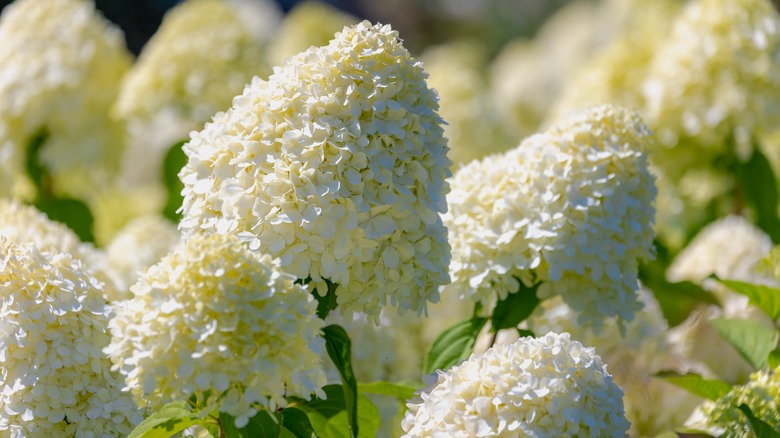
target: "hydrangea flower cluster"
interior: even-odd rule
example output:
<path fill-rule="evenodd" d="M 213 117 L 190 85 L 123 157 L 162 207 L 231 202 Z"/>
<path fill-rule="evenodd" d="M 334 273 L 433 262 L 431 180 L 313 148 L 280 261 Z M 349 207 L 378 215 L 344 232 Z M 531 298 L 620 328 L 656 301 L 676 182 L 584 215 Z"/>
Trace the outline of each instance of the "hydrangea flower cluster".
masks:
<path fill-rule="evenodd" d="M 746 384 L 733 387 L 730 392 L 716 401 L 705 401 L 686 423 L 686 426 L 699 430 L 703 430 L 716 436 L 727 438 L 749 438 L 755 435 L 746 417 L 737 407 L 744 403 L 748 406 L 755 416 L 766 423 L 775 430 L 780 429 L 780 374 L 780 367 L 773 370 L 763 370 L 753 373 Z"/>
<path fill-rule="evenodd" d="M 294 283 L 295 277 L 280 273 L 270 256 L 250 251 L 235 235 L 197 234 L 176 247 L 173 252 L 146 270 L 131 290 L 135 296 L 123 304 L 109 325 L 114 340 L 106 350 L 138 402 L 156 407 L 173 400 L 185 400 L 196 394 L 209 407 L 208 412 L 215 408 L 236 417 L 236 427 L 242 427 L 257 413 L 251 404 L 259 403 L 271 411 L 286 404 L 285 395 L 308 397 L 314 392 L 321 394 L 325 379 L 320 362 L 325 343 L 319 334 L 324 322 L 316 317 L 316 302 L 304 287 Z"/>
<path fill-rule="evenodd" d="M 552 437 L 575 436 L 606 437 L 624 437 L 630 425 L 624 415 L 621 389 L 612 381 L 600 358 L 593 349 L 571 340 L 569 334 L 549 333 L 539 338 L 522 338 L 510 346 L 495 346 L 482 355 L 474 355 L 464 363 L 438 375 L 436 383 L 420 395 L 420 400 L 407 403 L 408 410 L 402 424 L 407 437 L 444 437 L 531 436 Z"/>
<path fill-rule="evenodd" d="M 649 290 L 639 289 L 639 296 L 643 307 L 622 332 L 617 324 L 610 320 L 599 333 L 577 324 L 576 316 L 569 306 L 557 298 L 543 302 L 540 309 L 527 321 L 528 326 L 534 333 L 569 332 L 575 340 L 593 348 L 607 366 L 615 382 L 624 392 L 623 400 L 627 419 L 631 422 L 630 436 L 655 436 L 667 430 L 670 425 L 682 424 L 700 402 L 699 398 L 669 383 L 654 377 L 656 373 L 665 370 L 687 371 L 692 366 L 679 354 L 667 339 L 668 326 L 657 302 Z M 649 411 L 648 406 L 654 407 Z"/>
<path fill-rule="evenodd" d="M 122 297 L 112 281 L 105 262 L 105 254 L 90 244 L 82 243 L 77 235 L 65 225 L 51 220 L 46 215 L 32 206 L 25 205 L 15 201 L 0 199 L 0 236 L 21 243 L 32 243 L 39 249 L 53 252 L 70 254 L 81 261 L 84 269 L 104 283 L 102 291 L 109 301 L 114 301 Z"/>
<path fill-rule="evenodd" d="M 40 251 L 31 243 L 21 244 L 0 236 L 0 292 L 3 302 L 0 312 L 0 373 L 3 389 L 0 393 L 0 429 L 4 436 L 125 436 L 143 419 L 142 412 L 123 389 L 122 375 L 111 372 L 111 361 L 101 351 L 111 341 L 106 329 L 112 312 L 102 296 L 101 284 L 84 269 L 79 261 L 67 254 L 49 250 Z"/>
<path fill-rule="evenodd" d="M 77 181 L 75 187 L 72 174 L 85 175 L 93 179 L 105 176 L 117 166 L 122 147 L 122 127 L 108 118 L 109 109 L 120 90 L 117 79 L 122 77 L 131 64 L 131 56 L 126 49 L 121 31 L 99 15 L 90 0 L 18 0 L 4 9 L 0 21 L 0 64 L 4 70 L 0 82 L 0 164 L 2 173 L 22 178 L 26 147 L 30 140 L 45 130 L 49 134 L 41 152 L 41 161 L 52 173 L 59 188 L 72 191 L 91 190 L 89 182 Z"/>
<path fill-rule="evenodd" d="M 158 215 L 136 218 L 122 229 L 111 242 L 106 249 L 106 265 L 119 291 L 126 292 L 129 299 L 129 289 L 137 280 L 141 272 L 159 261 L 172 250 L 180 240 L 180 234 L 175 225 L 168 220 Z"/>
<path fill-rule="evenodd" d="M 423 310 L 427 301 L 437 301 L 439 286 L 448 283 L 449 245 L 440 214 L 446 210 L 447 177 L 451 174 L 435 93 L 425 85 L 426 74 L 399 41 L 398 34 L 389 27 L 365 22 L 339 32 L 327 47 L 314 47 L 290 59 L 266 81 L 255 78 L 227 113 L 220 113 L 200 132 L 194 132 L 184 148 L 189 160 L 179 175 L 184 185 L 183 219 L 179 225 L 186 235 L 201 230 L 239 235 L 254 250 L 259 249 L 280 259 L 283 269 L 301 279 L 310 278 L 320 292 L 327 290 L 324 279 L 338 284 L 338 305 L 345 316 L 356 310 L 375 318 L 387 301 L 404 309 Z"/>
<path fill-rule="evenodd" d="M 647 101 L 646 118 L 657 131 L 659 142 L 666 147 L 675 146 L 682 137 L 692 139 L 703 150 L 721 150 L 730 138 L 738 144 L 749 144 L 752 136 L 764 129 L 772 129 L 780 123 L 780 106 L 775 97 L 780 91 L 780 72 L 777 61 L 780 56 L 780 17 L 771 2 L 766 0 L 698 0 L 689 3 L 675 22 L 670 34 L 653 58 L 644 87 Z"/>
<path fill-rule="evenodd" d="M 542 298 L 560 294 L 577 314 L 580 325 L 599 327 L 605 318 L 616 316 L 628 321 L 641 306 L 636 298 L 638 261 L 651 257 L 655 193 L 654 177 L 648 169 L 646 150 L 650 134 L 634 112 L 608 105 L 591 108 L 573 115 L 566 121 L 544 133 L 530 137 L 514 150 L 473 162 L 461 168 L 450 181 L 452 190 L 448 198 L 450 211 L 443 218 L 450 232 L 454 258 L 449 269 L 454 282 L 447 288 L 463 297 L 488 304 L 518 290 L 518 280 L 528 285 L 542 281 L 538 294 Z"/>

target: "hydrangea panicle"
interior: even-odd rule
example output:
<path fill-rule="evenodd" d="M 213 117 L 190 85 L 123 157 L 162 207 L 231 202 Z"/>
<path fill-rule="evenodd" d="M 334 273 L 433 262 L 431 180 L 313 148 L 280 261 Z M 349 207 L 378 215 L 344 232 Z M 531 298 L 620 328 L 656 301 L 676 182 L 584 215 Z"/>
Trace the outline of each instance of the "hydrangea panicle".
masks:
<path fill-rule="evenodd" d="M 319 291 L 326 291 L 324 279 L 336 283 L 339 308 L 346 318 L 356 310 L 375 318 L 386 304 L 423 312 L 427 301 L 438 301 L 438 287 L 448 282 L 449 246 L 440 214 L 446 210 L 447 177 L 451 174 L 435 93 L 426 86 L 426 74 L 405 48 L 389 25 L 372 25 L 366 21 L 338 33 L 328 46 L 311 48 L 289 59 L 266 81 L 255 78 L 226 113 L 220 113 L 200 132 L 194 132 L 184 148 L 189 160 L 179 175 L 184 185 L 181 229 L 187 236 L 199 230 L 238 235 L 254 250 L 259 249 L 280 259 L 282 268 L 299 279 L 310 278 Z"/>
<path fill-rule="evenodd" d="M 197 234 L 180 244 L 157 264 L 149 267 L 131 289 L 135 297 L 123 303 L 109 325 L 113 339 L 106 351 L 123 376 L 138 404 L 157 407 L 174 400 L 187 400 L 194 394 L 208 406 L 236 417 L 236 427 L 242 427 L 257 413 L 252 404 L 259 403 L 272 412 L 278 407 L 286 405 L 285 395 L 295 395 L 307 398 L 314 392 L 323 396 L 321 388 L 326 382 L 319 358 L 324 350 L 324 341 L 319 334 L 324 322 L 316 317 L 316 302 L 304 287 L 294 283 L 295 277 L 280 273 L 270 256 L 250 251 L 235 235 Z"/>
<path fill-rule="evenodd" d="M 593 349 L 571 340 L 569 334 L 549 333 L 540 338 L 525 337 L 510 346 L 496 345 L 482 355 L 473 355 L 469 360 L 444 372 L 439 371 L 436 382 L 419 395 L 419 399 L 407 403 L 408 410 L 402 424 L 406 437 L 446 437 L 530 436 L 549 437 L 576 436 L 605 437 L 626 437 L 629 424 L 624 415 L 621 389 L 613 382 L 600 358 Z"/>

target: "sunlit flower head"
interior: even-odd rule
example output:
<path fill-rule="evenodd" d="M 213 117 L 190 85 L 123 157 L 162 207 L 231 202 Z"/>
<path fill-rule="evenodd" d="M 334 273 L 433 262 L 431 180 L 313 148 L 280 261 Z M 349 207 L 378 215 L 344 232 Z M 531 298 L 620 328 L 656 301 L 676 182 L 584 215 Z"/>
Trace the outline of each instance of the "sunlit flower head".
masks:
<path fill-rule="evenodd" d="M 32 243 L 21 244 L 0 236 L 0 294 L 3 304 L 0 310 L 0 373 L 4 388 L 0 395 L 0 432 L 5 436 L 19 437 L 30 436 L 125 436 L 143 419 L 142 412 L 123 389 L 122 376 L 111 371 L 111 361 L 101 350 L 111 342 L 107 326 L 112 313 L 102 294 L 102 285 L 83 268 L 81 262 L 67 254 L 48 250 L 39 251 Z"/>
<path fill-rule="evenodd" d="M 549 333 L 540 338 L 523 337 L 512 345 L 492 347 L 483 355 L 473 355 L 469 360 L 444 372 L 438 372 L 436 383 L 420 394 L 419 398 L 407 403 L 408 410 L 402 424 L 407 437 L 446 437 L 531 436 L 554 437 L 564 436 L 625 437 L 630 425 L 624 415 L 621 389 L 613 382 L 600 358 L 593 349 L 571 340 L 569 334 Z"/>
<path fill-rule="evenodd" d="M 285 396 L 293 395 L 309 398 L 313 392 L 320 392 L 326 380 L 319 361 L 325 344 L 319 334 L 324 322 L 315 316 L 316 302 L 306 288 L 294 283 L 295 277 L 280 273 L 270 256 L 250 251 L 233 235 L 197 234 L 178 246 L 158 263 L 148 268 L 131 290 L 135 296 L 117 309 L 117 315 L 109 324 L 113 340 L 106 350 L 123 376 L 138 404 L 158 407 L 173 400 L 186 400 L 195 395 L 209 407 L 236 417 L 236 427 L 243 427 L 256 412 L 253 403 L 258 403 L 273 412 L 277 407 L 286 405 Z"/>
<path fill-rule="evenodd" d="M 280 259 L 283 269 L 301 279 L 309 278 L 322 294 L 326 290 L 325 279 L 338 285 L 338 304 L 344 315 L 357 310 L 375 318 L 384 305 L 422 311 L 428 301 L 438 301 L 438 287 L 448 282 L 449 245 L 440 214 L 445 211 L 450 167 L 435 93 L 426 86 L 426 73 L 404 47 L 391 27 L 365 22 L 339 32 L 327 47 L 314 47 L 287 60 L 266 82 L 256 77 L 227 113 L 220 113 L 200 132 L 194 132 L 184 148 L 189 160 L 179 175 L 185 187 L 181 230 L 187 235 L 199 230 L 237 234 L 254 250 L 259 249 Z"/>
<path fill-rule="evenodd" d="M 450 181 L 449 211 L 443 218 L 450 232 L 453 255 L 450 271 L 453 281 L 448 290 L 463 297 L 489 304 L 518 290 L 520 280 L 528 286 L 541 281 L 538 295 L 543 298 L 559 294 L 577 314 L 580 324 L 598 327 L 605 318 L 616 316 L 628 321 L 641 306 L 636 298 L 638 261 L 651 257 L 655 193 L 654 177 L 648 170 L 646 149 L 650 140 L 648 131 L 635 113 L 614 106 L 599 106 L 580 112 L 544 133 L 530 137 L 513 150 L 474 162 L 461 168 Z"/>

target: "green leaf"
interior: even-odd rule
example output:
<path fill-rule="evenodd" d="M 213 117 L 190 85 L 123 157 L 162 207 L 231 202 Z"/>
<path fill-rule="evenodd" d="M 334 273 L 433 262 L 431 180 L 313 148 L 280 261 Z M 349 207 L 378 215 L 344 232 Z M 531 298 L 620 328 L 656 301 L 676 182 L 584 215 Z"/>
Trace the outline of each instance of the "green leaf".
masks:
<path fill-rule="evenodd" d="M 691 393 L 706 399 L 712 400 L 716 400 L 730 392 L 731 386 L 723 381 L 705 379 L 695 373 L 680 374 L 670 371 L 663 371 L 656 374 L 655 376 L 686 390 Z"/>
<path fill-rule="evenodd" d="M 780 349 L 774 349 L 768 354 L 767 358 L 767 362 L 768 366 L 772 369 L 777 369 L 775 368 L 780 367 Z"/>
<path fill-rule="evenodd" d="M 491 332 L 496 332 L 502 329 L 515 328 L 523 321 L 530 316 L 537 307 L 541 301 L 537 296 L 536 292 L 540 284 L 540 282 L 531 287 L 527 287 L 518 279 L 520 284 L 520 288 L 517 292 L 509 294 L 505 299 L 498 302 L 493 312 L 491 323 Z"/>
<path fill-rule="evenodd" d="M 773 242 L 780 243 L 780 220 L 777 209 L 780 199 L 777 182 L 770 163 L 766 157 L 761 153 L 761 148 L 754 143 L 753 153 L 749 161 L 738 166 L 736 172 L 744 203 L 756 213 L 756 224 L 771 237 Z"/>
<path fill-rule="evenodd" d="M 406 401 L 412 398 L 419 387 L 395 383 L 379 381 L 365 384 L 358 384 L 358 388 L 361 393 L 368 394 L 373 394 L 394 397 L 401 401 Z"/>
<path fill-rule="evenodd" d="M 684 321 L 697 306 L 704 303 L 708 304 L 721 305 L 712 293 L 689 281 L 685 281 L 674 283 L 668 282 L 665 277 L 666 267 L 657 261 L 653 261 L 641 266 L 639 272 L 639 277 L 643 284 L 652 291 L 660 306 L 663 314 L 670 327 L 674 327 Z"/>
<path fill-rule="evenodd" d="M 711 323 L 723 338 L 727 340 L 756 370 L 763 368 L 766 364 L 769 353 L 776 348 L 778 339 L 778 334 L 775 330 L 770 329 L 759 323 L 745 320 L 736 320 L 721 318 L 711 320 Z"/>
<path fill-rule="evenodd" d="M 166 202 L 163 211 L 163 216 L 175 223 L 179 222 L 181 218 L 181 214 L 176 212 L 183 203 L 182 191 L 184 187 L 183 183 L 179 179 L 178 174 L 187 163 L 188 159 L 182 147 L 187 141 L 181 141 L 172 145 L 169 149 L 164 158 L 162 172 L 163 181 L 166 188 Z"/>
<path fill-rule="evenodd" d="M 533 331 L 525 329 L 519 329 L 518 327 L 517 332 L 520 338 L 521 337 L 536 337 L 535 333 Z"/>
<path fill-rule="evenodd" d="M 317 399 L 294 406 L 306 413 L 317 438 L 350 438 L 351 435 L 344 397 L 344 392 L 340 385 L 327 385 L 322 389 L 326 393 L 327 399 Z M 375 438 L 380 425 L 381 418 L 377 409 L 369 399 L 362 394 L 357 397 L 359 431 L 358 438 Z"/>
<path fill-rule="evenodd" d="M 51 193 L 51 184 L 50 177 L 47 170 L 42 164 L 40 160 L 40 153 L 48 137 L 48 131 L 42 130 L 41 132 L 29 139 L 26 150 L 25 163 L 27 174 L 38 191 L 39 196 L 45 196 Z"/>
<path fill-rule="evenodd" d="M 330 357 L 340 374 L 342 379 L 342 386 L 344 393 L 345 404 L 352 437 L 358 436 L 358 428 L 357 413 L 358 407 L 356 402 L 357 396 L 357 382 L 351 364 L 351 341 L 345 330 L 336 324 L 323 327 L 323 333 L 326 343 L 326 349 Z"/>
<path fill-rule="evenodd" d="M 181 401 L 170 403 L 164 406 L 158 411 L 148 417 L 131 432 L 128 438 L 167 438 L 188 428 L 195 425 L 203 424 L 205 420 L 202 419 L 190 410 L 187 402 Z"/>
<path fill-rule="evenodd" d="M 475 317 L 456 324 L 449 328 L 439 335 L 432 345 L 425 358 L 423 369 L 423 374 L 429 374 L 439 370 L 446 370 L 466 359 L 471 355 L 477 336 L 488 320 L 487 318 Z"/>
<path fill-rule="evenodd" d="M 747 417 L 756 438 L 780 438 L 780 431 L 778 431 L 768 424 L 754 415 L 747 404 L 743 403 L 737 408 Z"/>
<path fill-rule="evenodd" d="M 299 409 L 295 408 L 285 408 L 277 415 L 281 418 L 282 432 L 279 436 L 284 436 L 287 434 L 292 437 L 297 438 L 312 438 L 314 431 L 306 413 Z"/>
<path fill-rule="evenodd" d="M 79 238 L 83 242 L 94 242 L 93 228 L 94 222 L 93 216 L 87 205 L 82 202 L 75 199 L 67 198 L 43 197 L 35 202 L 35 207 L 46 214 L 52 220 L 64 224 L 72 230 Z"/>
<path fill-rule="evenodd" d="M 331 283 L 329 280 L 325 279 L 328 289 L 324 296 L 320 295 L 316 288 L 312 289 L 312 294 L 318 303 L 317 310 L 317 314 L 319 318 L 324 319 L 328 316 L 329 313 L 337 308 L 337 300 L 336 291 L 339 284 Z M 308 284 L 311 279 L 307 279 L 303 284 Z"/>
<path fill-rule="evenodd" d="M 749 298 L 750 303 L 761 309 L 774 321 L 780 318 L 780 289 L 772 287 L 733 280 L 721 280 L 716 278 L 717 281 L 732 290 Z"/>
<path fill-rule="evenodd" d="M 256 415 L 251 418 L 246 426 L 240 429 L 235 426 L 235 417 L 229 415 L 225 413 L 220 413 L 219 418 L 221 428 L 226 438 L 257 438 L 266 437 L 277 438 L 280 433 L 280 426 L 270 414 L 265 410 L 260 410 Z"/>

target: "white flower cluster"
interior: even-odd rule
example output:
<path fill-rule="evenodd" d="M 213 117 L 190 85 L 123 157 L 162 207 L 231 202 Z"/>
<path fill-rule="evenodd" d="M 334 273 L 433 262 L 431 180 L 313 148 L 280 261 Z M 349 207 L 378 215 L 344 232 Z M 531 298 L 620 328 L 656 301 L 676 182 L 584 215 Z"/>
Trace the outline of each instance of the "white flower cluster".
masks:
<path fill-rule="evenodd" d="M 118 81 L 130 66 L 131 58 L 125 47 L 121 31 L 99 15 L 90 0 L 18 0 L 4 9 L 0 21 L 0 63 L 3 73 L 0 77 L 0 151 L 2 172 L 17 176 L 22 176 L 26 148 L 29 141 L 44 130 L 49 134 L 41 152 L 41 161 L 63 185 L 68 183 L 70 174 L 77 173 L 88 176 L 104 176 L 117 166 L 122 147 L 122 128 L 108 118 L 109 109 L 119 90 Z M 73 190 L 88 189 L 76 186 Z"/>
<path fill-rule="evenodd" d="M 700 402 L 699 398 L 669 383 L 654 377 L 656 373 L 666 370 L 688 371 L 689 365 L 667 340 L 668 326 L 655 299 L 650 291 L 640 288 L 639 295 L 643 307 L 622 332 L 614 321 L 608 321 L 599 333 L 577 324 L 576 316 L 570 307 L 557 298 L 543 302 L 540 309 L 527 321 L 528 327 L 536 334 L 569 332 L 575 340 L 593 348 L 607 366 L 614 380 L 624 391 L 624 402 L 626 417 L 631 423 L 630 435 L 635 436 L 655 436 L 684 422 Z"/>
<path fill-rule="evenodd" d="M 655 193 L 654 176 L 649 172 L 645 150 L 649 141 L 648 132 L 636 113 L 608 105 L 591 108 L 573 115 L 565 122 L 544 133 L 530 137 L 514 150 L 473 162 L 461 168 L 450 181 L 449 210 L 443 219 L 450 232 L 453 256 L 450 272 L 454 282 L 447 288 L 461 296 L 488 304 L 517 290 L 519 280 L 528 285 L 541 280 L 538 294 L 542 298 L 560 294 L 577 314 L 581 325 L 600 326 L 604 318 L 616 316 L 628 321 L 641 306 L 636 298 L 638 261 L 651 257 Z"/>
<path fill-rule="evenodd" d="M 32 243 L 41 250 L 52 251 L 58 253 L 67 253 L 80 260 L 83 264 L 84 269 L 104 283 L 102 291 L 109 301 L 114 301 L 120 298 L 120 294 L 112 281 L 105 260 L 105 254 L 90 244 L 81 242 L 77 235 L 65 225 L 51 220 L 43 213 L 32 206 L 25 205 L 15 201 L 0 199 L 0 237 L 6 238 L 22 243 Z"/>
<path fill-rule="evenodd" d="M 236 427 L 243 427 L 256 412 L 253 403 L 260 403 L 272 412 L 278 407 L 286 405 L 285 394 L 308 398 L 326 383 L 320 360 L 325 341 L 319 335 L 324 322 L 316 317 L 316 302 L 306 289 L 294 283 L 295 278 L 278 272 L 270 256 L 250 251 L 234 235 L 196 234 L 157 264 L 147 269 L 131 290 L 135 297 L 124 302 L 109 325 L 113 339 L 107 351 L 139 403 L 157 407 L 169 401 L 187 399 L 194 394 L 208 406 L 236 417 Z"/>
<path fill-rule="evenodd" d="M 753 373 L 746 384 L 733 387 L 730 392 L 716 401 L 705 401 L 686 423 L 687 427 L 705 431 L 715 436 L 726 438 L 750 438 L 756 435 L 746 417 L 737 407 L 744 403 L 748 406 L 753 414 L 776 431 L 780 428 L 780 373 L 780 367 L 773 370 L 763 370 Z"/>
<path fill-rule="evenodd" d="M 749 143 L 752 136 L 765 129 L 773 129 L 780 121 L 780 105 L 775 97 L 780 90 L 780 72 L 777 61 L 780 56 L 780 17 L 769 0 L 698 0 L 689 2 L 673 26 L 669 36 L 659 48 L 648 70 L 648 78 L 645 83 L 646 117 L 657 132 L 660 143 L 671 148 L 682 138 L 693 138 L 698 145 L 709 149 L 722 148 L 729 137 L 738 143 Z"/>
<path fill-rule="evenodd" d="M 630 425 L 623 413 L 622 391 L 612 380 L 599 357 L 593 349 L 571 340 L 569 334 L 549 333 L 541 338 L 523 338 L 508 346 L 495 346 L 481 356 L 473 355 L 468 361 L 439 374 L 435 385 L 419 395 L 421 400 L 408 403 L 408 410 L 402 424 L 407 437 L 455 437 L 522 436 L 557 437 L 585 436 L 596 437 L 624 437 Z"/>
<path fill-rule="evenodd" d="M 68 254 L 45 250 L 41 252 L 32 244 L 22 244 L 0 237 L 0 294 L 3 298 L 0 315 L 0 380 L 3 389 L 0 393 L 0 430 L 3 436 L 21 437 L 30 436 L 125 436 L 144 418 L 130 396 L 122 391 L 123 384 L 121 375 L 111 372 L 111 361 L 102 351 L 110 342 L 107 327 L 112 311 L 103 298 L 100 283 L 81 267 L 81 263 Z"/>
<path fill-rule="evenodd" d="M 106 265 L 118 290 L 122 292 L 126 298 L 130 297 L 129 289 L 137 280 L 141 272 L 159 261 L 173 249 L 180 240 L 180 234 L 173 223 L 159 215 L 138 217 L 122 229 L 114 238 L 106 249 Z"/>
<path fill-rule="evenodd" d="M 339 32 L 327 47 L 314 47 L 290 59 L 266 81 L 255 78 L 227 113 L 220 113 L 184 146 L 189 161 L 179 175 L 184 185 L 183 217 L 179 228 L 188 234 L 201 230 L 238 234 L 254 250 L 259 249 L 280 259 L 283 269 L 301 279 L 311 278 L 318 291 L 325 292 L 325 279 L 338 284 L 338 304 L 344 315 L 357 310 L 375 318 L 387 301 L 404 309 L 423 310 L 427 301 L 437 301 L 439 286 L 448 283 L 449 246 L 440 213 L 446 210 L 447 177 L 451 174 L 435 93 L 425 85 L 426 74 L 399 41 L 397 33 L 387 26 L 362 23 Z"/>

